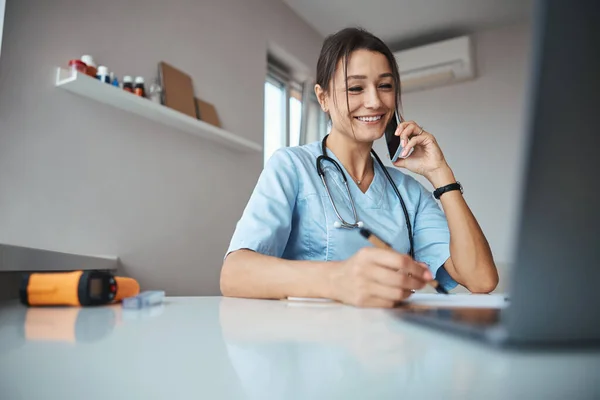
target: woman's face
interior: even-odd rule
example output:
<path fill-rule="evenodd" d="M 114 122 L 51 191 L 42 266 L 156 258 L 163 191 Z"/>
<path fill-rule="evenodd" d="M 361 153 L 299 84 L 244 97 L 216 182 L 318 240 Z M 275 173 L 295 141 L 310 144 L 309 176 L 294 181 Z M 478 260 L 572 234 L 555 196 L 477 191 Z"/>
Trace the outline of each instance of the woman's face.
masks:
<path fill-rule="evenodd" d="M 381 53 L 362 49 L 352 52 L 349 57 L 347 68 L 348 90 L 348 102 L 346 102 L 346 89 L 344 71 L 342 61 L 338 62 L 334 78 L 331 83 L 329 90 L 320 97 L 324 102 L 325 108 L 330 114 L 332 122 L 332 130 L 348 136 L 360 142 L 371 142 L 380 138 L 383 134 L 387 123 L 393 117 L 396 105 L 396 93 L 391 69 L 387 58 Z"/>

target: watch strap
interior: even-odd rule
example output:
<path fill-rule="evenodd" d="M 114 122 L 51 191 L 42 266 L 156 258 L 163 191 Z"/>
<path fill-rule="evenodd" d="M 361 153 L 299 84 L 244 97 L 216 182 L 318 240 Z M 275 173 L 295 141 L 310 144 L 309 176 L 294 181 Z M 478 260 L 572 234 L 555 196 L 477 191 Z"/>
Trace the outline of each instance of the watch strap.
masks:
<path fill-rule="evenodd" d="M 463 193 L 463 189 L 461 184 L 457 181 L 456 183 L 452 183 L 438 188 L 433 192 L 434 197 L 439 200 L 442 194 L 447 193 L 445 192 L 456 190 L 460 190 L 461 194 Z"/>

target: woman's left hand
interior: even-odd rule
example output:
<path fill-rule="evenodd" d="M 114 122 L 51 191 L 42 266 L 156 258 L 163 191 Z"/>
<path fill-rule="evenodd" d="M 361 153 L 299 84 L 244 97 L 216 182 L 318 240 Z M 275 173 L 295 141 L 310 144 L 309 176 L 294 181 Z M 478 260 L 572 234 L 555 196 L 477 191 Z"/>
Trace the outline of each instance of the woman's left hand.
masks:
<path fill-rule="evenodd" d="M 394 135 L 400 136 L 401 144 L 403 151 L 400 157 L 404 157 L 408 154 L 411 156 L 404 158 L 400 158 L 393 164 L 397 167 L 405 168 L 412 172 L 416 173 L 430 179 L 431 175 L 448 167 L 444 156 L 434 136 L 424 130 L 414 121 L 407 121 L 400 123 Z M 412 155 L 409 153 L 413 149 Z"/>

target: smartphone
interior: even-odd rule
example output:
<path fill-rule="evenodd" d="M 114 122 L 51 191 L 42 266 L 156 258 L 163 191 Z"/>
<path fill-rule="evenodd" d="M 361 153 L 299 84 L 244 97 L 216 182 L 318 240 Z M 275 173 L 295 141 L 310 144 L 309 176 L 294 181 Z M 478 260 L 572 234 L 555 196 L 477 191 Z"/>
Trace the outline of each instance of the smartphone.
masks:
<path fill-rule="evenodd" d="M 403 149 L 400 143 L 400 137 L 395 135 L 396 130 L 400 122 L 399 116 L 397 110 L 387 125 L 385 131 L 385 137 L 389 155 L 392 162 L 397 161 L 401 154 Z"/>

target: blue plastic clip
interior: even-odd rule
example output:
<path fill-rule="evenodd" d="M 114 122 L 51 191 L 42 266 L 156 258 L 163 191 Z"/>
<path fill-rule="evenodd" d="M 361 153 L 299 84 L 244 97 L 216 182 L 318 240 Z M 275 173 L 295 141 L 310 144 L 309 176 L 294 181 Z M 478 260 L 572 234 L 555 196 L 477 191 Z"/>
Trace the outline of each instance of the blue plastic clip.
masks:
<path fill-rule="evenodd" d="M 125 298 L 122 301 L 122 307 L 129 309 L 138 309 L 155 306 L 163 303 L 165 295 L 164 291 L 155 290 L 153 291 L 146 291 L 142 292 L 136 296 Z"/>

